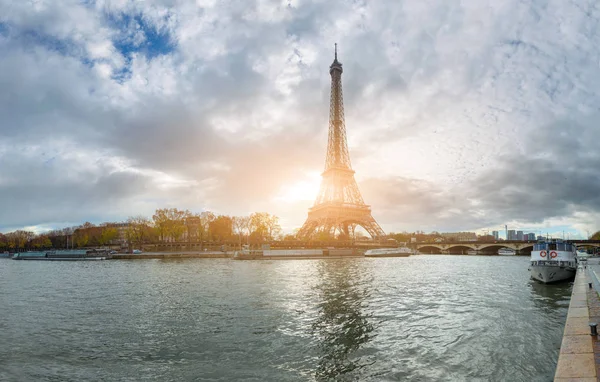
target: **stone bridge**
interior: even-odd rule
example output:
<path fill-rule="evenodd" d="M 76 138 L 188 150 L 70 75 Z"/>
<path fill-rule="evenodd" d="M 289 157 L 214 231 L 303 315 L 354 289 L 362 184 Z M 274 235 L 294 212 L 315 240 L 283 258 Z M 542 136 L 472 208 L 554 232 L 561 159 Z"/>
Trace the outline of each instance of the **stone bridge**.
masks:
<path fill-rule="evenodd" d="M 421 253 L 436 254 L 465 254 L 470 250 L 475 250 L 479 253 L 492 255 L 497 254 L 499 249 L 504 248 L 514 249 L 518 255 L 529 255 L 533 248 L 535 241 L 512 241 L 502 242 L 498 242 L 462 242 L 440 243 L 420 243 L 415 246 Z M 578 247 L 591 248 L 600 248 L 600 240 L 583 240 L 579 241 L 570 241 Z"/>

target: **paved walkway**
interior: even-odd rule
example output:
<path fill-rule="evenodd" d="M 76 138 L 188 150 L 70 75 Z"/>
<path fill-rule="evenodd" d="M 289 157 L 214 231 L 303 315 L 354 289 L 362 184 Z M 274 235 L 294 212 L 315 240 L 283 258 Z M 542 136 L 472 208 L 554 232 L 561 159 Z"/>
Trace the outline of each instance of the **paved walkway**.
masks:
<path fill-rule="evenodd" d="M 600 301 L 597 312 L 594 307 L 594 298 L 598 301 L 598 295 L 595 290 L 588 287 L 589 278 L 586 269 L 579 268 L 574 282 L 571 299 L 563 336 L 555 377 L 555 381 L 583 381 L 587 382 L 598 381 L 599 359 L 595 350 L 599 346 L 598 340 L 590 335 L 589 321 L 600 318 Z"/>
<path fill-rule="evenodd" d="M 593 289 L 588 289 L 587 291 L 589 315 L 590 322 L 594 322 L 598 324 L 598 329 L 600 329 L 600 295 L 599 297 L 600 289 L 600 258 L 588 259 L 586 267 L 589 281 L 593 283 Z M 600 382 L 600 338 L 596 336 L 597 337 L 592 337 L 597 379 Z"/>

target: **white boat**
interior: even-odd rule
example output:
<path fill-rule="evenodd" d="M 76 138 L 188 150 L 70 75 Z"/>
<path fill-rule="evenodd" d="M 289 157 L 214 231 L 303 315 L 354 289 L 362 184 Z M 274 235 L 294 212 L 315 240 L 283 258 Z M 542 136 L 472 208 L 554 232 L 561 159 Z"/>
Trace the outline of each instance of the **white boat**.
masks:
<path fill-rule="evenodd" d="M 590 256 L 586 249 L 582 248 L 578 248 L 576 251 L 576 257 L 578 262 L 581 262 L 581 264 L 587 264 L 587 261 Z"/>
<path fill-rule="evenodd" d="M 545 283 L 557 282 L 574 278 L 577 269 L 576 252 L 575 246 L 569 243 L 566 243 L 559 240 L 553 241 L 542 241 L 535 244 L 530 259 L 531 265 L 530 267 L 531 277 L 536 280 Z"/>
<path fill-rule="evenodd" d="M 477 250 L 471 249 L 467 251 L 467 255 L 477 255 L 480 253 Z"/>
<path fill-rule="evenodd" d="M 513 249 L 508 248 L 504 247 L 506 248 L 500 248 L 502 249 L 498 250 L 498 255 L 503 256 L 512 256 L 516 255 L 516 251 Z"/>
<path fill-rule="evenodd" d="M 413 252 L 410 248 L 406 247 L 399 247 L 397 248 L 389 248 L 371 249 L 366 251 L 364 256 L 367 257 L 406 257 L 410 256 Z"/>

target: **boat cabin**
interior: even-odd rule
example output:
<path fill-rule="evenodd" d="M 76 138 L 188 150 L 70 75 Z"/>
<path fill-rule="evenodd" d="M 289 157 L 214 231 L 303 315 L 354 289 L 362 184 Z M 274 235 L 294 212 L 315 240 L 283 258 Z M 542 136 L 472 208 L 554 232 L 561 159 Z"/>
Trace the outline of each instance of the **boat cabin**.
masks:
<path fill-rule="evenodd" d="M 533 251 L 563 251 L 570 252 L 574 251 L 574 247 L 573 245 L 569 243 L 559 242 L 542 242 L 534 244 Z"/>
<path fill-rule="evenodd" d="M 566 262 L 570 263 L 575 261 L 576 248 L 573 244 L 564 242 L 560 240 L 553 240 L 551 241 L 541 241 L 535 244 L 531 253 L 531 261 L 537 263 L 556 262 L 561 263 Z"/>

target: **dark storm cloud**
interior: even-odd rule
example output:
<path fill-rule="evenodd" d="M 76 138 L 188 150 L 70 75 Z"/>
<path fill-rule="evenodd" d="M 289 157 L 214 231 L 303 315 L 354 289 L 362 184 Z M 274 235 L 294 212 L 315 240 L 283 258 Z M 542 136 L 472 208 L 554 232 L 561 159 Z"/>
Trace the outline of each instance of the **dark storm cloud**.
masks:
<path fill-rule="evenodd" d="M 226 142 L 214 131 L 201 113 L 196 113 L 181 104 L 160 102 L 152 100 L 136 110 L 136 114 L 129 116 L 120 116 L 102 138 L 106 143 L 107 147 L 111 147 L 116 154 L 129 158 L 137 165 L 164 171 L 172 171 L 185 173 L 186 169 L 204 161 L 215 158 L 219 150 Z"/>
<path fill-rule="evenodd" d="M 491 223 L 494 219 L 481 216 L 469 200 L 465 198 L 464 190 L 444 188 L 437 184 L 420 180 L 398 177 L 376 178 L 367 179 L 360 184 L 366 203 L 372 206 L 373 215 L 382 226 L 389 231 L 408 230 L 423 230 L 452 231 L 456 226 L 475 229 Z"/>
<path fill-rule="evenodd" d="M 450 187 L 442 187 L 438 184 L 399 177 L 365 180 L 361 185 L 366 202 L 373 205 L 373 212 L 384 226 L 394 224 L 405 229 L 412 227 L 424 227 L 441 231 L 458 226 L 467 229 L 475 229 L 497 225 L 510 221 L 515 221 L 538 224 L 549 218 L 568 218 L 582 212 L 596 214 L 600 212 L 600 156 L 596 137 L 598 129 L 594 117 L 581 121 L 560 121 L 540 128 L 520 138 L 521 149 L 503 155 L 480 175 L 465 179 L 460 183 Z"/>
<path fill-rule="evenodd" d="M 389 211 L 394 215 L 389 219 L 384 217 L 383 221 L 391 223 L 398 218 L 398 215 L 405 215 L 407 218 L 414 219 L 416 213 L 426 218 L 433 217 L 443 211 L 447 210 L 449 204 L 445 195 L 437 186 L 428 182 L 418 180 L 399 177 L 391 177 L 389 178 L 371 178 L 367 179 L 361 183 L 362 192 L 365 200 L 368 204 L 377 205 L 383 215 Z"/>
<path fill-rule="evenodd" d="M 583 121 L 560 121 L 539 129 L 522 139 L 523 150 L 508 154 L 499 159 L 497 166 L 488 170 L 484 175 L 473 180 L 471 184 L 471 197 L 480 199 L 483 207 L 491 213 L 498 213 L 506 219 L 515 219 L 532 222 L 540 222 L 549 217 L 571 216 L 575 211 L 600 212 L 600 156 L 598 152 L 597 135 L 598 129 L 596 120 L 592 118 Z"/>
<path fill-rule="evenodd" d="M 33 226 L 44 222 L 103 221 L 109 218 L 116 220 L 123 219 L 122 212 L 128 210 L 127 203 L 131 203 L 132 199 L 140 196 L 141 191 L 150 186 L 150 179 L 139 174 L 122 172 L 116 173 L 104 174 L 96 178 L 92 176 L 87 177 L 82 174 L 77 179 L 71 180 L 62 179 L 58 183 L 46 178 L 30 179 L 26 176 L 21 175 L 22 180 L 17 184 L 1 185 L 0 190 L 0 209 L 2 216 L 1 230 L 11 227 Z"/>

